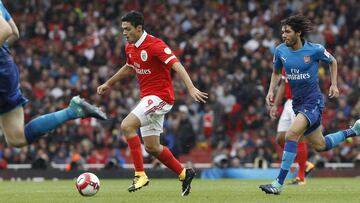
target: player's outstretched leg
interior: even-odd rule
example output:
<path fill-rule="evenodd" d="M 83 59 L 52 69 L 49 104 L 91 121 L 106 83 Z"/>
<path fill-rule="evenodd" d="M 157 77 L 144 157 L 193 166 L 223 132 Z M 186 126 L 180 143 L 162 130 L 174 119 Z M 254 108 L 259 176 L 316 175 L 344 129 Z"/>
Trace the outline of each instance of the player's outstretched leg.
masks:
<path fill-rule="evenodd" d="M 278 195 L 281 193 L 283 186 L 280 184 L 275 180 L 270 184 L 268 184 L 260 185 L 259 188 L 267 194 L 271 194 Z"/>
<path fill-rule="evenodd" d="M 142 173 L 135 173 L 135 178 L 134 176 L 133 183 L 128 187 L 128 191 L 131 192 L 135 192 L 137 190 L 141 189 L 143 187 L 147 186 L 149 184 L 149 180 L 145 173 L 144 172 Z"/>
<path fill-rule="evenodd" d="M 106 120 L 107 118 L 106 114 L 105 113 L 101 111 L 101 109 L 95 106 L 90 104 L 83 99 L 78 96 L 74 96 L 71 100 L 69 105 L 76 113 L 78 117 L 82 118 L 89 117 L 93 117 L 102 120 Z"/>
<path fill-rule="evenodd" d="M 83 99 L 78 96 L 76 96 L 71 99 L 69 107 L 58 111 L 40 116 L 32 120 L 25 125 L 25 136 L 27 144 L 31 144 L 35 140 L 49 132 L 55 129 L 61 125 L 65 122 L 69 120 L 80 118 L 90 117 L 94 117 L 103 120 L 107 118 L 105 113 L 100 110 L 100 108 L 90 104 Z"/>
<path fill-rule="evenodd" d="M 326 146 L 325 151 L 329 150 L 335 147 L 344 141 L 348 138 L 356 136 L 360 136 L 360 120 L 359 118 L 350 129 L 343 130 L 333 133 L 329 134 L 325 136 L 325 140 Z"/>
<path fill-rule="evenodd" d="M 195 170 L 191 168 L 187 168 L 189 169 L 185 169 L 185 177 L 182 181 L 182 194 L 180 195 L 185 196 L 186 196 L 190 193 L 191 187 L 191 183 L 196 174 Z"/>

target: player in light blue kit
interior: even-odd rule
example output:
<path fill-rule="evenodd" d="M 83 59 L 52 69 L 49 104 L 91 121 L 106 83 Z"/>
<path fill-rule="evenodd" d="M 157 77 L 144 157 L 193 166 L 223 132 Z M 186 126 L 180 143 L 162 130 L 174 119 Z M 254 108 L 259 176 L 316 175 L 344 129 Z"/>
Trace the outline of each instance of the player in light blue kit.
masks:
<path fill-rule="evenodd" d="M 6 140 L 8 144 L 14 147 L 21 147 L 32 143 L 36 139 L 56 128 L 65 122 L 72 119 L 88 117 L 93 117 L 104 120 L 106 116 L 100 109 L 86 102 L 78 96 L 76 96 L 71 99 L 69 107 L 59 111 L 41 116 L 31 121 L 24 127 L 24 115 L 23 106 L 29 101 L 21 94 L 19 80 L 19 71 L 10 54 L 9 47 L 11 44 L 19 38 L 19 32 L 17 27 L 11 16 L 4 6 L 1 0 L 0 1 L 0 130 L 2 130 L 5 135 Z"/>
<path fill-rule="evenodd" d="M 347 138 L 360 135 L 360 120 L 357 120 L 352 128 L 329 134 L 324 137 L 320 128 L 321 122 L 321 114 L 324 107 L 324 101 L 319 87 L 318 72 L 318 65 L 320 60 L 329 64 L 331 75 L 331 85 L 329 91 L 329 98 L 338 97 L 339 93 L 337 86 L 337 61 L 322 45 L 308 42 L 304 38 L 311 29 L 311 23 L 306 17 L 299 15 L 288 17 L 281 22 L 281 30 L 284 43 L 280 44 L 276 49 L 274 55 L 274 68 L 268 93 L 266 97 L 267 105 L 272 106 L 274 101 L 274 90 L 281 76 L 282 67 L 284 67 L 293 95 L 293 109 L 296 115 L 296 118 L 286 133 L 285 144 L 279 175 L 271 184 L 260 185 L 261 190 L 268 194 L 280 194 L 283 188 L 283 184 L 290 167 L 296 156 L 297 142 L 306 137 L 310 144 L 314 147 L 316 151 L 326 151 L 332 149 Z"/>

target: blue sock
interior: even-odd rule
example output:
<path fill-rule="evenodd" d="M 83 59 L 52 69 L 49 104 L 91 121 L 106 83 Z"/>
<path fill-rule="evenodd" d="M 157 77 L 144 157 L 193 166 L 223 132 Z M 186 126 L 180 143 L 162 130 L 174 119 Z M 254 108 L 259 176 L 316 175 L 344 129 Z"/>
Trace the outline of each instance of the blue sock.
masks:
<path fill-rule="evenodd" d="M 40 116 L 32 120 L 28 123 L 25 126 L 25 136 L 28 144 L 31 144 L 33 141 L 47 133 L 56 128 L 60 125 L 69 120 L 73 119 L 78 118 L 75 111 L 74 110 L 70 108 L 66 108 L 66 109 L 51 113 Z"/>
<path fill-rule="evenodd" d="M 340 143 L 344 141 L 346 139 L 355 135 L 356 135 L 354 131 L 351 129 L 346 129 L 348 130 L 339 131 L 335 133 L 329 134 L 325 136 L 326 147 L 325 151 L 329 150 L 335 147 Z"/>
<path fill-rule="evenodd" d="M 283 185 L 285 179 L 291 166 L 291 165 L 294 161 L 296 156 L 297 146 L 297 142 L 288 140 L 285 143 L 284 150 L 282 158 L 281 167 L 279 174 L 276 180 L 279 184 Z"/>

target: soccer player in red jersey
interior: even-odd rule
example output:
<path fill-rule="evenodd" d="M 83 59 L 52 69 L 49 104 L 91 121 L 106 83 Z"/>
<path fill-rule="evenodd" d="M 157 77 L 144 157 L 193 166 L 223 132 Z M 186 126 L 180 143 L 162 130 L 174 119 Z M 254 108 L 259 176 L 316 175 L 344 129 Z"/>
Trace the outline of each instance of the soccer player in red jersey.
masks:
<path fill-rule="evenodd" d="M 174 91 L 172 85 L 170 73 L 171 69 L 175 70 L 180 77 L 184 82 L 191 96 L 198 102 L 205 102 L 207 98 L 207 94 L 198 90 L 193 84 L 189 76 L 183 66 L 165 43 L 161 40 L 147 33 L 144 29 L 144 16 L 141 12 L 132 11 L 122 17 L 122 24 L 123 34 L 126 38 L 128 43 L 125 48 L 127 63 L 119 69 L 117 73 L 96 89 L 99 95 L 103 95 L 115 83 L 120 80 L 135 73 L 140 85 L 141 100 L 128 116 L 121 122 L 121 128 L 127 140 L 135 168 L 135 177 L 132 184 L 128 189 L 129 193 L 135 191 L 149 184 L 149 179 L 144 171 L 143 164 L 143 157 L 141 151 L 141 141 L 135 130 L 140 129 L 146 151 L 154 156 L 170 169 L 177 174 L 182 182 L 182 196 L 187 196 L 190 192 L 190 184 L 195 175 L 195 171 L 190 168 L 185 170 L 167 147 L 160 144 L 160 135 L 163 131 L 163 124 L 165 114 L 170 111 L 174 102 Z"/>
<path fill-rule="evenodd" d="M 292 95 L 290 87 L 285 75 L 285 71 L 283 69 L 283 76 L 278 90 L 275 98 L 274 105 L 270 109 L 270 117 L 275 120 L 277 116 L 277 107 L 280 105 L 283 98 L 285 96 L 287 100 L 286 101 L 278 123 L 276 141 L 281 147 L 283 150 L 285 142 L 285 135 L 291 124 L 295 118 L 295 114 L 292 108 Z M 298 143 L 297 150 L 296 160 L 299 165 L 298 176 L 289 184 L 298 185 L 305 185 L 305 176 L 311 172 L 314 168 L 314 164 L 307 161 L 308 153 L 307 143 L 305 141 L 301 141 Z"/>

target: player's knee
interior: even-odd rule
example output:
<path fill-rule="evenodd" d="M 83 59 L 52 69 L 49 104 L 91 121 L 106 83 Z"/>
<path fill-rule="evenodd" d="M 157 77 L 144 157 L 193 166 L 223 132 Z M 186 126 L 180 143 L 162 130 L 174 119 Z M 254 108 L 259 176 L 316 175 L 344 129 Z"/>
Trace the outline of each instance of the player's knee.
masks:
<path fill-rule="evenodd" d="M 146 152 L 154 156 L 158 156 L 156 155 L 160 154 L 160 144 L 159 146 L 155 145 L 145 145 L 145 148 Z"/>
<path fill-rule="evenodd" d="M 124 120 L 121 124 L 121 130 L 125 135 L 126 136 L 130 135 L 135 132 L 136 132 L 136 128 L 135 130 L 134 127 L 127 122 L 124 122 Z"/>
<path fill-rule="evenodd" d="M 320 152 L 322 152 L 327 151 L 326 146 L 325 144 L 316 144 L 318 145 L 313 145 L 313 146 L 315 150 L 315 151 Z"/>
<path fill-rule="evenodd" d="M 22 128 L 14 128 L 11 130 L 7 130 L 5 134 L 6 138 L 6 141 L 10 146 L 18 148 L 22 147 L 27 145 L 27 142 Z"/>
<path fill-rule="evenodd" d="M 20 148 L 26 146 L 27 144 L 26 140 L 10 139 L 12 140 L 7 140 L 7 142 L 11 147 Z"/>
<path fill-rule="evenodd" d="M 285 139 L 288 140 L 300 140 L 298 139 L 302 136 L 301 135 L 300 133 L 295 131 L 291 129 L 290 129 L 286 132 Z"/>

